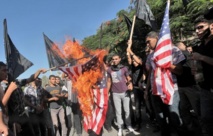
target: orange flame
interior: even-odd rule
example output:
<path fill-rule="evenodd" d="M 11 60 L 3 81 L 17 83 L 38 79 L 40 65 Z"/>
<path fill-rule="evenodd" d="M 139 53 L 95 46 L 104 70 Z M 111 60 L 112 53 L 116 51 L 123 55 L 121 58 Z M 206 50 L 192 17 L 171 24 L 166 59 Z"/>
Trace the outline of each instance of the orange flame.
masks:
<path fill-rule="evenodd" d="M 81 75 L 78 78 L 76 82 L 73 82 L 73 90 L 77 91 L 79 103 L 80 103 L 80 108 L 82 111 L 84 117 L 91 118 L 92 113 L 93 109 L 93 103 L 94 105 L 93 99 L 93 95 L 92 88 L 97 87 L 96 84 L 99 79 L 102 78 L 103 74 L 103 58 L 107 53 L 107 51 L 105 50 L 98 50 L 92 51 L 87 49 L 82 46 L 77 42 L 73 42 L 72 40 L 66 40 L 66 41 L 63 47 L 62 46 L 63 52 L 65 54 L 62 54 L 57 46 L 55 45 L 53 49 L 60 54 L 70 60 L 77 60 L 77 63 L 75 64 L 83 64 L 89 60 L 90 60 L 92 56 L 97 55 L 98 59 L 98 63 L 96 64 L 96 68 L 85 72 Z M 86 53 L 90 55 L 90 57 L 85 57 Z"/>
<path fill-rule="evenodd" d="M 98 61 L 96 69 L 92 69 L 83 73 L 84 74 L 80 75 L 76 82 L 75 82 L 73 86 L 77 89 L 78 97 L 78 99 L 80 103 L 80 109 L 82 110 L 83 116 L 89 117 L 90 118 L 92 114 L 93 106 L 93 97 L 92 88 L 95 88 L 96 86 L 97 81 L 101 78 L 102 78 L 103 74 L 103 58 L 106 54 L 106 51 L 104 50 L 99 50 L 95 52 L 98 52 Z"/>
<path fill-rule="evenodd" d="M 52 46 L 52 50 L 58 55 L 62 58 L 64 59 L 66 57 L 64 55 L 56 44 L 53 44 Z"/>

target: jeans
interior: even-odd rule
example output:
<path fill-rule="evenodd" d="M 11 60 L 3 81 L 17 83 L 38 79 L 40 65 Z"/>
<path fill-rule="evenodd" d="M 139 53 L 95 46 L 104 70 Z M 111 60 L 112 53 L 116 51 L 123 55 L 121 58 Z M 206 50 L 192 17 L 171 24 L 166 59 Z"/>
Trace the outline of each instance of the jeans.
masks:
<path fill-rule="evenodd" d="M 200 100 L 201 104 L 201 120 L 204 124 L 204 126 L 206 127 L 207 133 L 210 135 L 208 136 L 213 136 L 213 93 L 209 91 L 202 89 L 201 92 Z"/>
<path fill-rule="evenodd" d="M 53 136 L 54 134 L 53 124 L 52 121 L 49 109 L 47 108 L 43 110 L 42 113 L 39 114 L 39 118 L 41 123 L 45 126 L 46 126 L 47 131 L 48 135 L 49 136 Z"/>
<path fill-rule="evenodd" d="M 200 114 L 200 89 L 196 86 L 190 86 L 188 87 L 179 87 L 180 102 L 180 111 L 181 117 L 183 121 L 184 125 L 186 128 L 186 132 L 190 134 L 188 135 L 199 136 L 200 136 L 202 131 L 201 129 L 199 116 Z M 191 113 L 190 110 L 194 109 L 194 114 Z"/>
<path fill-rule="evenodd" d="M 130 95 L 131 97 L 130 96 L 131 100 L 131 106 L 133 113 L 133 119 L 132 123 L 134 123 L 134 125 L 139 125 L 139 127 L 142 121 L 142 116 L 141 112 L 143 99 L 143 90 L 138 89 L 134 88 Z"/>
<path fill-rule="evenodd" d="M 67 129 L 65 121 L 65 112 L 63 107 L 61 106 L 60 108 L 56 109 L 50 109 L 51 116 L 53 124 L 56 128 L 57 129 L 58 129 L 58 116 L 61 124 L 62 132 L 62 136 L 67 136 Z M 57 136 L 61 135 L 59 133 L 59 131 L 60 130 L 55 130 L 56 136 Z"/>
<path fill-rule="evenodd" d="M 105 121 L 104 126 L 106 130 L 110 130 L 112 126 L 112 122 L 114 118 L 114 113 L 112 104 L 111 99 L 109 96 L 108 103 L 108 108 L 106 116 L 106 120 Z"/>
<path fill-rule="evenodd" d="M 161 96 L 154 95 L 150 96 L 152 97 L 152 101 L 154 109 L 156 115 L 156 119 L 159 124 L 161 128 L 161 135 L 164 136 L 170 136 L 170 131 L 168 129 L 170 123 L 176 130 L 178 134 L 180 130 L 179 130 L 182 124 L 182 121 L 180 117 L 179 110 L 179 105 L 180 99 L 178 91 L 175 91 L 174 95 L 173 96 L 173 104 L 171 105 L 167 105 L 163 103 L 160 97 Z M 168 121 L 167 119 L 169 119 L 169 123 Z"/>
<path fill-rule="evenodd" d="M 123 128 L 123 124 L 124 124 L 122 117 L 122 104 L 123 102 L 123 106 L 125 114 L 125 123 L 127 127 L 130 126 L 131 126 L 130 108 L 129 107 L 130 102 L 129 93 L 127 92 L 123 92 L 125 93 L 112 93 L 113 97 L 113 101 L 114 103 L 116 116 L 118 127 L 119 128 Z"/>

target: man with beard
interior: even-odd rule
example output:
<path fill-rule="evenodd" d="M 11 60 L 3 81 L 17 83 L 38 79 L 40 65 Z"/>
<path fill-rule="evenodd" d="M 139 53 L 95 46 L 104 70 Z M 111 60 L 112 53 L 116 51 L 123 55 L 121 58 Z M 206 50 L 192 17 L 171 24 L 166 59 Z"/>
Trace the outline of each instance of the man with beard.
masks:
<path fill-rule="evenodd" d="M 66 136 L 67 134 L 67 129 L 65 121 L 65 112 L 62 103 L 63 102 L 62 99 L 65 98 L 65 94 L 62 93 L 60 86 L 59 87 L 56 83 L 56 79 L 54 75 L 50 75 L 49 78 L 49 85 L 50 86 L 46 87 L 47 92 L 49 92 L 51 96 L 52 97 L 48 99 L 50 111 L 51 116 L 53 124 L 55 128 L 55 132 L 56 136 L 60 136 L 59 130 L 59 126 L 58 122 L 59 121 L 60 121 L 61 125 L 61 136 Z M 60 119 L 58 120 L 58 117 Z"/>
<path fill-rule="evenodd" d="M 201 116 L 201 120 L 207 130 L 208 135 L 213 135 L 213 86 L 212 82 L 213 74 L 213 18 L 207 18 L 210 20 L 208 20 L 203 16 L 199 16 L 195 21 L 195 30 L 199 39 L 200 39 L 202 43 L 201 42 L 200 46 L 196 47 L 193 49 L 194 53 L 192 54 L 192 58 L 198 62 L 201 62 L 202 69 L 201 73 L 202 72 L 203 77 L 200 77 L 204 79 L 200 80 L 202 82 L 198 82 L 201 88 L 201 95 L 200 99 L 201 109 L 200 108 Z M 195 66 L 195 68 L 191 70 L 195 75 L 197 71 L 197 69 L 196 71 L 197 66 Z M 194 76 L 198 79 L 199 77 Z"/>
<path fill-rule="evenodd" d="M 123 105 L 125 113 L 125 123 L 129 131 L 132 132 L 134 131 L 132 127 L 131 126 L 131 122 L 129 104 L 130 102 L 129 93 L 127 92 L 128 88 L 132 90 L 132 85 L 131 78 L 129 75 L 129 73 L 126 67 L 120 64 L 121 59 L 119 55 L 117 54 L 116 54 L 112 56 L 113 65 L 110 67 L 109 67 L 107 71 L 108 75 L 108 81 L 107 79 L 108 85 L 111 85 L 111 89 L 115 108 L 117 122 L 119 130 L 118 131 L 118 136 L 122 136 L 122 131 L 124 123 L 123 124 L 122 113 L 122 102 L 123 104 Z"/>

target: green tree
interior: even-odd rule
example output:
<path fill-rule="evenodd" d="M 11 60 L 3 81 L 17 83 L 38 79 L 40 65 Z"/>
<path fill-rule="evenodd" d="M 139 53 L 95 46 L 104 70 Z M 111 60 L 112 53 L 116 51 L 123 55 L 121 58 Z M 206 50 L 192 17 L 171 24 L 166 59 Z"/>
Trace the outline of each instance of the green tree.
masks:
<path fill-rule="evenodd" d="M 45 76 L 42 76 L 42 87 L 46 87 L 44 86 L 49 83 L 47 82 L 49 81 L 47 76 L 43 75 Z"/>
<path fill-rule="evenodd" d="M 128 9 L 119 11 L 117 14 L 117 18 L 102 23 L 102 27 L 99 27 L 96 34 L 85 38 L 83 41 L 83 45 L 91 49 L 95 49 L 100 48 L 108 49 L 110 53 L 119 52 L 123 52 L 125 57 L 125 51 L 127 46 L 126 43 L 129 38 L 129 33 L 125 22 L 123 17 L 123 13 L 131 19 L 135 13 L 135 8 L 136 4 L 137 0 L 132 0 L 135 4 L 131 4 Z M 171 32 L 174 40 L 174 42 L 187 40 L 187 38 L 193 36 L 194 30 L 193 20 L 199 15 L 204 13 L 207 8 L 213 6 L 213 0 L 188 0 L 189 2 L 185 8 L 181 0 L 171 0 L 170 13 L 170 24 Z M 142 20 L 137 20 L 135 27 L 137 28 L 136 31 L 138 31 L 138 38 L 134 40 L 133 46 L 133 50 L 138 54 L 143 55 L 145 46 L 144 42 L 146 34 L 151 31 L 150 27 L 146 25 Z M 155 17 L 158 27 L 160 28 L 164 14 L 167 0 L 147 0 L 147 4 L 148 3 Z M 101 48 L 100 46 L 100 40 L 101 42 Z"/>

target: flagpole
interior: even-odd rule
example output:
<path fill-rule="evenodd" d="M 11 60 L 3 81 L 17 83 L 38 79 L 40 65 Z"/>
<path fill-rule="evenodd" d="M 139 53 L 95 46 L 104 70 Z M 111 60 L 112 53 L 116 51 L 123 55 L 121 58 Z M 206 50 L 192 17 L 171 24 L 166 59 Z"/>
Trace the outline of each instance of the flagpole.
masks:
<path fill-rule="evenodd" d="M 132 40 L 134 29 L 136 17 L 136 15 L 133 16 L 133 21 L 130 35 L 129 40 Z M 131 49 L 131 46 L 130 47 Z"/>
<path fill-rule="evenodd" d="M 81 60 L 81 59 L 90 57 L 92 55 L 88 55 L 88 56 L 83 57 L 76 60 L 74 60 L 70 62 L 65 63 L 58 66 L 52 67 L 46 70 L 47 71 L 52 71 L 52 70 L 65 65 L 75 61 Z"/>

